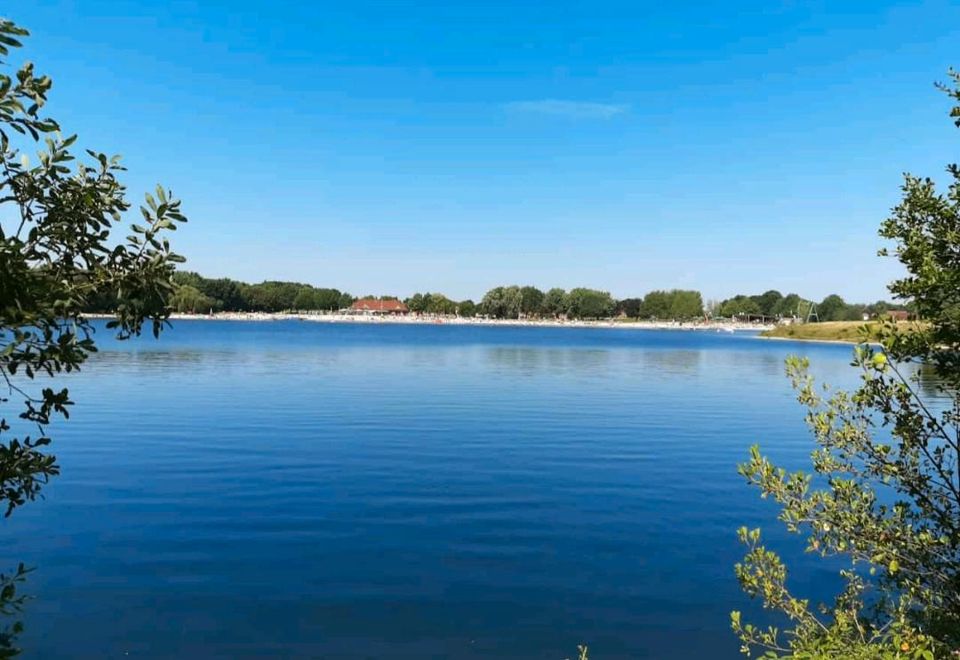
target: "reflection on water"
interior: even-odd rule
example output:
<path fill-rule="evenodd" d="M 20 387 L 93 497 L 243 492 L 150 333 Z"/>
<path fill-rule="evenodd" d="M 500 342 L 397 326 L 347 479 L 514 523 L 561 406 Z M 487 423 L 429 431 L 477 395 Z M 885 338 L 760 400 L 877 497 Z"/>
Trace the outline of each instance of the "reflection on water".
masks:
<path fill-rule="evenodd" d="M 553 349 L 539 349 L 528 347 L 491 347 L 485 351 L 486 358 L 491 364 L 529 374 L 548 369 L 552 371 L 577 371 L 584 373 L 603 371 L 611 361 L 611 351 L 587 348 Z"/>
<path fill-rule="evenodd" d="M 942 402 L 952 399 L 958 399 L 958 392 L 948 381 L 938 374 L 936 369 L 933 365 L 924 363 L 914 367 L 914 380 L 918 384 L 921 394 L 925 397 Z"/>
<path fill-rule="evenodd" d="M 641 367 L 655 373 L 673 375 L 691 374 L 699 370 L 703 361 L 702 351 L 690 350 L 665 350 L 661 351 L 649 351 L 633 354 Z"/>
<path fill-rule="evenodd" d="M 325 351 L 305 350 L 294 353 L 287 351 L 266 351 L 252 352 L 240 349 L 228 350 L 174 348 L 167 350 L 102 351 L 93 355 L 82 369 L 100 372 L 129 368 L 141 369 L 149 372 L 184 369 L 219 369 L 228 370 L 244 367 L 258 366 L 266 369 L 282 366 L 286 368 L 295 365 L 304 368 L 318 368 L 331 367 L 343 361 L 351 352 L 358 356 L 361 352 L 354 349 Z M 433 355 L 433 360 L 443 356 Z M 427 352 L 421 354 L 426 357 Z"/>
<path fill-rule="evenodd" d="M 772 377 L 777 376 L 783 377 L 785 374 L 785 360 L 778 355 L 768 354 L 764 354 L 757 356 L 755 363 L 755 369 L 762 370 L 764 374 Z"/>

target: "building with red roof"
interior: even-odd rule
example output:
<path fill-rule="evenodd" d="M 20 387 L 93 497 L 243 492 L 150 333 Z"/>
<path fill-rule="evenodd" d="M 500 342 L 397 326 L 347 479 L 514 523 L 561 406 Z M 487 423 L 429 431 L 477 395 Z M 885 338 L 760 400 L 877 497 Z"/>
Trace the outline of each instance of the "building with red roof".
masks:
<path fill-rule="evenodd" d="M 370 298 L 366 298 L 357 301 L 352 304 L 349 311 L 353 313 L 393 315 L 401 315 L 409 313 L 408 307 L 402 302 L 398 300 L 381 300 Z"/>
<path fill-rule="evenodd" d="M 885 313 L 885 315 L 887 318 L 895 322 L 907 321 L 911 319 L 911 315 L 908 311 L 902 310 L 890 310 Z"/>

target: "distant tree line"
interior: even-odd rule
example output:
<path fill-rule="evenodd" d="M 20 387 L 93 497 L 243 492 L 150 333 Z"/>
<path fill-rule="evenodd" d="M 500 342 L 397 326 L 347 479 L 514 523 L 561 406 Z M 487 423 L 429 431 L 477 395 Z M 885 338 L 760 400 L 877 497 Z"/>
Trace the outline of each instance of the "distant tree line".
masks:
<path fill-rule="evenodd" d="M 599 319 L 617 316 L 642 320 L 692 321 L 708 317 L 721 318 L 766 317 L 771 319 L 798 317 L 805 319 L 814 304 L 820 321 L 851 320 L 881 316 L 887 311 L 909 309 L 905 306 L 883 301 L 867 304 L 848 303 L 834 293 L 816 303 L 795 293 L 784 295 L 774 289 L 755 295 L 740 294 L 724 300 L 705 302 L 700 292 L 680 289 L 651 291 L 644 296 L 616 300 L 609 292 L 587 288 L 541 290 L 533 286 L 510 285 L 491 288 L 478 304 L 469 299 L 458 301 L 436 292 L 417 293 L 403 300 L 413 314 L 472 317 L 479 315 L 500 319 L 541 318 Z M 179 270 L 173 277 L 176 289 L 169 301 L 173 311 L 190 313 L 235 312 L 329 311 L 348 309 L 357 299 L 400 300 L 396 296 L 380 295 L 353 296 L 340 290 L 293 282 L 273 281 L 251 284 L 226 278 L 206 278 L 195 272 Z M 115 294 L 101 293 L 88 306 L 88 311 L 109 312 L 116 310 L 118 299 Z"/>
<path fill-rule="evenodd" d="M 495 287 L 486 293 L 478 307 L 478 313 L 494 318 L 507 319 L 530 318 L 558 318 L 562 317 L 579 319 L 606 318 L 613 316 L 616 309 L 616 301 L 608 292 L 585 288 L 574 288 L 568 292 L 559 288 L 554 288 L 544 292 L 534 286 L 524 286 L 512 285 Z"/>
<path fill-rule="evenodd" d="M 466 317 L 474 317 L 477 312 L 477 305 L 471 300 L 455 301 L 440 293 L 416 293 L 403 301 L 412 313 L 422 314 L 443 315 L 456 315 Z"/>
<path fill-rule="evenodd" d="M 700 292 L 692 290 L 659 290 L 651 291 L 642 298 L 628 298 L 617 302 L 617 312 L 624 317 L 651 320 L 670 320 L 685 321 L 704 318 L 704 302 Z"/>
<path fill-rule="evenodd" d="M 776 290 L 770 290 L 758 295 L 738 295 L 720 302 L 712 306 L 713 316 L 724 317 L 763 316 L 771 318 L 785 318 L 798 317 L 804 320 L 810 313 L 811 307 L 815 305 L 816 317 L 821 321 L 861 320 L 865 315 L 871 318 L 881 316 L 890 310 L 907 310 L 908 306 L 882 301 L 869 304 L 847 303 L 840 295 L 832 294 L 817 302 L 806 299 L 795 293 L 790 293 L 785 296 Z"/>
<path fill-rule="evenodd" d="M 171 307 L 178 312 L 203 313 L 223 311 L 250 312 L 279 312 L 289 310 L 320 311 L 334 311 L 348 307 L 354 302 L 355 298 L 349 294 L 334 288 L 319 288 L 311 285 L 293 282 L 267 281 L 257 284 L 250 284 L 226 278 L 206 278 L 194 272 L 176 272 L 173 279 L 178 288 L 170 300 Z"/>

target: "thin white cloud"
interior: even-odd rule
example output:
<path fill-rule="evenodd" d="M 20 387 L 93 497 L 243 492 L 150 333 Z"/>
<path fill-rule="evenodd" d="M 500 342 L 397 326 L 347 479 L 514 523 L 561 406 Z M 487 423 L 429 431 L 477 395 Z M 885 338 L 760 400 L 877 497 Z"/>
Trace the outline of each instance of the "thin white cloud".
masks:
<path fill-rule="evenodd" d="M 609 119 L 615 116 L 626 113 L 629 109 L 629 105 L 550 99 L 530 101 L 520 101 L 508 103 L 506 107 L 509 111 L 550 115 L 581 119 Z"/>

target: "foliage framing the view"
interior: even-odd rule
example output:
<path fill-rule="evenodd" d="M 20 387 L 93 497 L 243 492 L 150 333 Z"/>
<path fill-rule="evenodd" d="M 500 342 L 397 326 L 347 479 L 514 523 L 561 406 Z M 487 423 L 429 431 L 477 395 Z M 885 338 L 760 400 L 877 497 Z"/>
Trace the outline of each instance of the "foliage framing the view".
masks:
<path fill-rule="evenodd" d="M 185 220 L 178 201 L 160 186 L 140 209 L 144 222 L 131 227 L 132 233 L 122 242 L 111 241 L 111 230 L 130 206 L 116 174 L 122 170 L 118 158 L 90 151 L 88 164 L 76 163 L 69 150 L 77 136 L 61 137 L 57 122 L 41 114 L 53 82 L 47 77 L 35 75 L 32 63 L 25 63 L 12 76 L 0 72 L 0 319 L 0 405 L 21 399 L 24 405 L 16 418 L 0 416 L 0 505 L 5 516 L 41 494 L 42 487 L 60 471 L 55 456 L 46 451 L 51 439 L 46 429 L 57 415 L 67 417 L 71 402 L 67 389 L 30 386 L 33 382 L 77 369 L 96 348 L 91 324 L 82 314 L 97 300 L 109 300 L 116 316 L 107 324 L 123 339 L 140 333 L 145 322 L 151 322 L 154 335 L 158 335 L 167 316 L 175 264 L 184 260 L 173 252 L 163 234 Z M 24 600 L 18 589 L 28 570 L 22 563 L 11 573 L 0 574 L 0 616 L 16 615 Z M 0 65 L 7 66 L 7 57 L 28 32 L 8 20 L 0 20 Z M 16 655 L 15 638 L 22 626 L 16 622 L 0 628 L 0 658 Z M 45 148 L 37 153 L 35 165 L 22 150 L 42 140 Z"/>
<path fill-rule="evenodd" d="M 960 393 L 960 170 L 955 164 L 946 168 L 951 178 L 946 195 L 937 193 L 932 180 L 906 176 L 902 200 L 882 226 L 880 235 L 897 243 L 895 253 L 909 274 L 889 287 L 898 298 L 911 300 L 925 324 L 898 333 L 889 323 L 878 347 L 858 346 L 854 360 L 863 380 L 855 392 L 829 392 L 816 386 L 803 359 L 788 360 L 788 372 L 807 412 L 807 422 L 819 446 L 812 455 L 816 477 L 776 467 L 755 448 L 739 472 L 781 506 L 780 518 L 791 532 L 806 533 L 808 551 L 849 561 L 841 574 L 845 586 L 832 604 L 814 612 L 808 601 L 793 596 L 786 586 L 787 570 L 779 556 L 762 545 L 759 530 L 739 530 L 749 552 L 735 570 L 746 593 L 787 616 L 791 627 L 783 635 L 775 628 L 762 629 L 742 622 L 739 611 L 732 614 L 732 626 L 743 642 L 743 651 L 763 650 L 770 657 L 815 658 L 919 658 L 954 657 L 960 649 Z M 905 371 L 913 363 L 933 372 L 935 398 Z M 942 87 L 956 102 L 951 114 L 960 126 L 960 74 L 950 72 L 954 87 Z"/>

